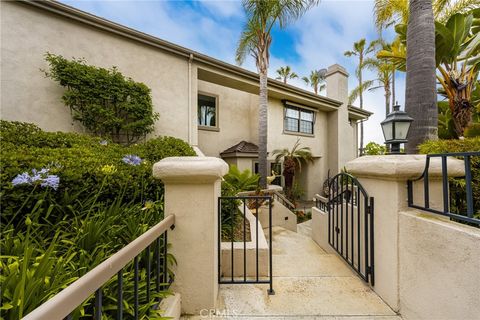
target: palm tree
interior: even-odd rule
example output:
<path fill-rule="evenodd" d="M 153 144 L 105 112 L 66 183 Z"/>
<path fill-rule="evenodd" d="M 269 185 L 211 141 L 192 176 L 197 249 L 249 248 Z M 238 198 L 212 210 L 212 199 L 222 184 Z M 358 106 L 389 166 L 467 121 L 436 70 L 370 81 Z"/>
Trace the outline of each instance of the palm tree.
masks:
<path fill-rule="evenodd" d="M 301 170 L 301 166 L 303 162 L 313 162 L 313 158 L 310 147 L 300 147 L 300 139 L 297 139 L 292 149 L 290 150 L 286 148 L 284 149 L 277 149 L 272 152 L 272 155 L 275 156 L 275 161 L 279 162 L 283 159 L 283 175 L 285 179 L 285 185 L 286 193 L 287 197 L 291 198 L 291 193 L 296 170 L 298 168 L 299 172 Z"/>
<path fill-rule="evenodd" d="M 435 28 L 432 4 L 432 0 L 410 0 L 408 25 L 407 30 L 406 88 L 405 110 L 414 120 L 411 125 L 406 146 L 407 153 L 418 153 L 417 146 L 424 141 L 438 138 L 438 113 L 436 93 L 436 71 L 435 48 Z"/>
<path fill-rule="evenodd" d="M 259 130 L 258 134 L 259 148 L 259 162 L 260 188 L 266 188 L 267 166 L 267 136 L 268 94 L 267 84 L 269 61 L 269 51 L 272 39 L 271 34 L 272 28 L 277 25 L 282 29 L 292 22 L 298 19 L 309 9 L 317 4 L 320 0 L 273 0 L 269 1 L 259 0 L 243 0 L 242 4 L 247 17 L 247 22 L 240 36 L 236 52 L 236 60 L 238 64 L 242 64 L 249 53 L 255 60 L 257 69 L 259 75 Z"/>
<path fill-rule="evenodd" d="M 379 30 L 384 29 L 392 25 L 399 24 L 407 24 L 409 16 L 409 1 L 405 0 L 375 0 L 374 4 L 375 24 Z M 461 0 L 457 1 L 441 0 L 433 0 L 433 8 L 435 19 L 440 22 L 445 22 L 453 15 L 457 13 L 465 13 L 473 9 L 478 7 L 478 0 Z"/>
<path fill-rule="evenodd" d="M 311 71 L 309 77 L 302 77 L 302 79 L 306 84 L 307 86 L 311 86 L 314 90 L 315 94 L 319 95 L 318 94 L 318 92 L 326 88 L 325 79 L 326 81 L 326 74 L 327 70 L 325 69 L 321 69 L 319 70 L 315 70 Z"/>
<path fill-rule="evenodd" d="M 298 76 L 294 71 L 293 73 L 289 65 L 284 67 L 281 67 L 278 69 L 276 71 L 278 75 L 277 80 L 284 80 L 282 81 L 286 84 L 287 83 L 287 79 L 291 79 L 298 78 Z"/>
<path fill-rule="evenodd" d="M 364 62 L 364 66 L 373 71 L 377 72 L 377 79 L 375 79 L 379 84 L 379 86 L 369 88 L 370 91 L 382 88 L 384 89 L 385 103 L 385 107 L 386 115 L 390 114 L 390 100 L 392 93 L 392 88 L 393 76 L 394 68 L 392 64 L 384 60 L 372 58 L 367 58 Z"/>
<path fill-rule="evenodd" d="M 344 55 L 348 57 L 354 56 L 358 56 L 358 65 L 355 71 L 356 76 L 359 82 L 357 87 L 352 90 L 350 94 L 348 103 L 351 104 L 359 97 L 360 108 L 363 109 L 363 93 L 367 90 L 375 83 L 371 80 L 364 81 L 362 73 L 364 67 L 364 61 L 368 54 L 374 51 L 377 42 L 371 42 L 366 48 L 366 40 L 363 38 L 353 44 L 353 50 L 344 52 Z M 360 127 L 360 152 L 362 155 L 363 151 L 364 129 L 363 122 L 361 122 Z"/>

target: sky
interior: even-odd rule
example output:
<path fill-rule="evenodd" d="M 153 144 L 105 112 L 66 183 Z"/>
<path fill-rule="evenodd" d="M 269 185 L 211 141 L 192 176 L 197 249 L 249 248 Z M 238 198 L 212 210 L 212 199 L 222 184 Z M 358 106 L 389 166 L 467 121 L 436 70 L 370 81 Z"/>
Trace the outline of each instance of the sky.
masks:
<path fill-rule="evenodd" d="M 246 20 L 240 1 L 231 0 L 159 1 L 120 0 L 114 1 L 83 1 L 62 1 L 65 3 L 93 14 L 227 62 L 235 65 L 235 53 L 237 42 Z M 289 65 L 300 77 L 307 76 L 311 70 L 326 68 L 331 65 L 337 63 L 345 67 L 349 73 L 349 91 L 358 84 L 354 74 L 358 59 L 345 57 L 344 52 L 351 49 L 355 41 L 365 37 L 369 42 L 380 37 L 374 25 L 373 8 L 373 1 L 363 0 L 323 0 L 318 6 L 310 10 L 299 20 L 283 29 L 275 28 L 272 32 L 272 38 L 269 76 L 274 78 L 279 67 Z M 385 100 L 383 88 L 364 94 L 364 109 L 375 113 L 365 124 L 365 144 L 371 141 L 384 143 L 380 123 L 385 117 Z M 404 104 L 405 80 L 404 74 L 397 72 L 396 83 L 397 99 L 402 108 Z M 253 59 L 249 57 L 241 67 L 257 72 Z M 311 91 L 300 79 L 292 79 L 288 83 Z M 364 79 L 376 79 L 375 72 L 364 71 Z M 387 40 L 393 37 L 393 30 L 386 30 L 382 36 Z M 358 106 L 358 100 L 353 104 Z"/>

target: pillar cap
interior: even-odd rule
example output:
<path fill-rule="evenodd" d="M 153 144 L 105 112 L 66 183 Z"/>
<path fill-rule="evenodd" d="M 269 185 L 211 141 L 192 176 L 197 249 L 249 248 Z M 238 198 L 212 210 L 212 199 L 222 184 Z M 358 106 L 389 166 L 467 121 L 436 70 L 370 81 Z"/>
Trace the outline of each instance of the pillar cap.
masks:
<path fill-rule="evenodd" d="M 425 170 L 426 155 L 379 155 L 377 156 L 362 156 L 351 161 L 346 164 L 346 168 L 348 172 L 357 177 L 375 178 L 379 180 L 406 180 L 419 178 Z M 449 177 L 458 177 L 464 175 L 464 162 L 448 156 L 447 163 L 447 171 Z M 429 173 L 429 178 L 440 178 L 442 175 L 441 158 L 430 158 Z"/>
<path fill-rule="evenodd" d="M 330 66 L 329 66 L 327 70 L 326 77 L 333 75 L 333 74 L 338 72 L 342 74 L 347 77 L 349 76 L 349 74 L 346 69 L 342 66 L 338 64 L 334 64 Z"/>
<path fill-rule="evenodd" d="M 218 158 L 212 157 L 168 157 L 154 164 L 153 169 L 153 174 L 154 178 L 160 179 L 165 183 L 199 184 L 204 183 L 211 183 L 223 177 L 228 171 L 228 166 L 226 162 Z"/>

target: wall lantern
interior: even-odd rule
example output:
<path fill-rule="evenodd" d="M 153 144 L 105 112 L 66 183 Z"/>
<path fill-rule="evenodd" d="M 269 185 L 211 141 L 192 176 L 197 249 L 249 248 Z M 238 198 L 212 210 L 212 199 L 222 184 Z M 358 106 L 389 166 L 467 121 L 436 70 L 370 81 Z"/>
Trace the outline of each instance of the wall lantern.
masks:
<path fill-rule="evenodd" d="M 407 138 L 408 132 L 413 118 L 409 117 L 405 111 L 400 111 L 400 105 L 395 105 L 392 112 L 388 114 L 385 120 L 381 122 L 382 129 L 386 144 L 391 146 L 390 150 L 390 154 L 400 154 L 400 144 L 408 142 Z"/>

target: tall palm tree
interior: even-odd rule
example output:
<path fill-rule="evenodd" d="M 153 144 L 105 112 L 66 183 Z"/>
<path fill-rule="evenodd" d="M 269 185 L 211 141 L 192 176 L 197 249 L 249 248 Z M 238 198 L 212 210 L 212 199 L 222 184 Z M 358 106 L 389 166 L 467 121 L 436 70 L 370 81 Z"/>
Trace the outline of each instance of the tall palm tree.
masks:
<path fill-rule="evenodd" d="M 282 149 L 277 149 L 272 152 L 276 162 L 283 160 L 283 173 L 285 180 L 285 185 L 286 193 L 287 197 L 291 198 L 291 193 L 296 170 L 296 169 L 301 170 L 301 166 L 303 162 L 313 162 L 313 158 L 311 150 L 309 147 L 300 147 L 300 139 L 298 138 L 291 150 L 286 148 Z"/>
<path fill-rule="evenodd" d="M 281 67 L 278 69 L 276 71 L 278 75 L 277 80 L 282 80 L 285 84 L 287 83 L 287 79 L 291 79 L 298 78 L 298 75 L 294 72 L 291 70 L 290 66 L 284 66 L 286 67 Z"/>
<path fill-rule="evenodd" d="M 302 80 L 307 84 L 305 85 L 311 86 L 314 90 L 315 94 L 319 95 L 318 94 L 318 92 L 326 88 L 326 83 L 325 85 L 327 69 L 321 69 L 319 70 L 312 70 L 310 73 L 309 77 L 302 77 Z"/>
<path fill-rule="evenodd" d="M 369 69 L 377 73 L 377 79 L 375 79 L 379 84 L 379 86 L 369 88 L 370 91 L 382 88 L 384 89 L 385 102 L 385 106 L 386 116 L 390 113 L 390 100 L 392 93 L 392 88 L 393 76 L 394 68 L 392 64 L 387 61 L 379 59 L 371 58 L 367 58 L 364 62 L 364 66 Z"/>
<path fill-rule="evenodd" d="M 371 80 L 364 81 L 363 78 L 364 61 L 368 54 L 369 54 L 375 50 L 376 42 L 372 42 L 366 47 L 366 40 L 363 38 L 353 44 L 353 50 L 344 52 L 344 55 L 348 57 L 354 56 L 358 57 L 358 65 L 355 71 L 356 76 L 358 80 L 358 86 L 352 90 L 350 94 L 348 103 L 351 104 L 358 98 L 360 108 L 363 109 L 363 93 L 369 89 L 375 83 Z M 363 154 L 364 132 L 364 126 L 362 121 L 360 124 L 360 153 Z"/>
<path fill-rule="evenodd" d="M 406 148 L 407 153 L 418 153 L 417 146 L 424 141 L 438 138 L 438 115 L 436 85 L 435 35 L 435 29 L 433 9 L 431 0 L 410 0 L 408 25 L 407 30 L 406 88 L 405 111 L 414 119 L 409 132 Z"/>
<path fill-rule="evenodd" d="M 259 130 L 258 134 L 259 146 L 259 162 L 260 188 L 266 188 L 267 166 L 267 139 L 268 93 L 267 84 L 269 61 L 269 51 L 272 39 L 271 34 L 272 28 L 277 25 L 282 29 L 292 22 L 298 19 L 309 9 L 317 4 L 320 0 L 272 0 L 268 1 L 260 0 L 243 0 L 242 4 L 247 17 L 247 22 L 240 36 L 236 52 L 236 60 L 238 64 L 242 64 L 249 53 L 255 60 L 257 69 L 259 76 Z"/>

